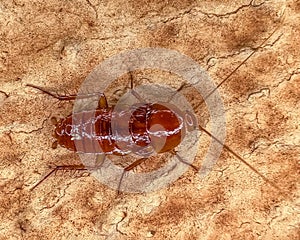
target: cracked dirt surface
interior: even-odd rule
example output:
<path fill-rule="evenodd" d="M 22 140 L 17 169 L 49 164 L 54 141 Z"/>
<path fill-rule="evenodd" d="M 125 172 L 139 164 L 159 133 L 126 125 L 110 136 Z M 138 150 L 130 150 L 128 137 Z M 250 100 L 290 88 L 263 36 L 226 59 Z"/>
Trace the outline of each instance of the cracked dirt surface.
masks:
<path fill-rule="evenodd" d="M 195 1 L 191 0 L 175 1 L 109 1 L 87 0 L 57 1 L 2 0 L 0 4 L 0 155 L 1 162 L 0 193 L 0 239 L 250 239 L 299 239 L 299 212 L 300 100 L 300 46 L 300 1 L 285 0 L 275 1 Z M 51 149 L 53 127 L 50 120 L 51 116 L 64 117 L 72 112 L 72 102 L 60 102 L 25 85 L 30 83 L 61 93 L 75 93 L 89 72 L 105 59 L 122 51 L 142 47 L 162 47 L 176 50 L 191 57 L 207 70 L 218 88 L 225 105 L 227 124 L 226 144 L 283 190 L 284 194 L 271 186 L 237 159 L 225 150 L 209 175 L 201 180 L 191 169 L 165 189 L 145 194 L 122 194 L 117 197 L 115 191 L 100 183 L 92 176 L 60 174 L 51 177 L 33 191 L 29 189 L 49 170 L 48 165 L 81 163 L 77 155 L 60 147 Z M 210 139 L 204 135 L 194 164 L 199 167 Z M 229 78 L 224 80 L 252 51 L 257 51 Z M 196 112 L 201 115 L 197 98 L 193 103 Z M 193 90 L 185 86 L 181 91 L 188 96 Z M 165 77 L 165 84 L 176 84 L 169 77 Z M 151 74 L 138 73 L 146 76 L 151 80 Z M 273 35 L 260 47 L 260 45 L 275 31 Z M 114 96 L 110 95 L 109 100 L 113 102 Z"/>

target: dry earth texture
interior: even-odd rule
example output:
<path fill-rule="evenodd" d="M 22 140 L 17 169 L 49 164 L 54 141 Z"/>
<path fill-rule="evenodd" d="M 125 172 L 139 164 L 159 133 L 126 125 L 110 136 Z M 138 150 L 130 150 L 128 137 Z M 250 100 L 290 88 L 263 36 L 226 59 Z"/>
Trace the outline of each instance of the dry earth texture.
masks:
<path fill-rule="evenodd" d="M 0 138 L 1 145 L 0 158 L 0 216 L 0 239 L 216 239 L 299 239 L 299 179 L 300 133 L 299 126 L 300 100 L 300 1 L 254 1 L 247 0 L 231 1 L 160 0 L 140 1 L 115 1 L 83 0 L 58 1 L 1 0 L 0 5 Z M 276 189 L 227 151 L 223 151 L 217 163 L 207 177 L 201 179 L 191 168 L 176 181 L 166 187 L 155 192 L 135 194 L 126 192 L 116 196 L 116 191 L 85 174 L 65 172 L 51 176 L 34 190 L 29 189 L 49 171 L 49 166 L 81 163 L 78 155 L 61 147 L 51 149 L 53 127 L 50 117 L 66 117 L 72 112 L 73 102 L 62 102 L 25 85 L 31 83 L 62 94 L 75 94 L 92 69 L 106 59 L 120 52 L 143 47 L 161 47 L 175 50 L 192 58 L 206 70 L 216 84 L 224 102 L 227 122 L 226 144 L 280 188 Z M 133 73 L 137 85 L 154 82 L 159 78 L 164 83 L 180 90 L 190 100 L 201 123 L 209 130 L 209 118 L 199 103 L 202 96 L 193 93 L 193 87 L 181 83 L 179 79 L 165 72 L 137 71 Z M 108 99 L 111 105 L 129 88 L 127 75 L 116 80 L 107 91 Z M 194 164 L 200 167 L 211 138 L 202 133 L 198 152 Z M 147 171 L 151 164 L 145 162 L 134 171 Z M 251 54 L 250 58 L 230 77 L 225 78 Z M 170 155 L 157 156 L 157 161 L 167 159 Z"/>

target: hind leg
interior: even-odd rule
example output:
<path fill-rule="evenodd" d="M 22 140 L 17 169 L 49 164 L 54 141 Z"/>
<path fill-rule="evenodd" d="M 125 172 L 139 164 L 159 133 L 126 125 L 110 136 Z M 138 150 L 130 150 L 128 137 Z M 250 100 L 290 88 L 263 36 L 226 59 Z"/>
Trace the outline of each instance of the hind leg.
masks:
<path fill-rule="evenodd" d="M 82 171 L 86 172 L 87 171 L 100 169 L 105 159 L 105 154 L 99 154 L 96 159 L 92 166 L 87 166 L 83 164 L 64 165 L 59 165 L 52 168 L 49 173 L 48 173 L 43 177 L 35 184 L 30 188 L 30 191 L 34 190 L 37 187 L 48 178 L 53 174 L 54 174 L 60 171 L 66 172 L 67 171 L 73 171 L 77 172 Z"/>
<path fill-rule="evenodd" d="M 120 192 L 122 181 L 124 177 L 124 176 L 126 173 L 127 172 L 131 170 L 144 162 L 149 158 L 141 158 L 137 160 L 125 168 L 124 169 L 120 179 L 118 187 L 117 194 L 118 196 L 120 193 Z"/>

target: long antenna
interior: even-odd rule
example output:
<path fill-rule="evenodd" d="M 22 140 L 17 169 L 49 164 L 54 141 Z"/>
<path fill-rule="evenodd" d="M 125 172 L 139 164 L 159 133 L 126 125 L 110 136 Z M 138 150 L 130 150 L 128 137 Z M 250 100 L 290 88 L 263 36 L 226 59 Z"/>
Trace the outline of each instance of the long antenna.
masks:
<path fill-rule="evenodd" d="M 249 54 L 241 63 L 237 65 L 235 69 L 231 72 L 217 85 L 215 89 L 214 89 L 204 97 L 203 98 L 200 102 L 196 107 L 198 107 L 202 105 L 205 101 L 208 98 L 224 83 L 240 69 L 240 67 L 244 65 L 258 50 L 258 49 L 262 48 L 265 43 L 269 41 L 269 40 L 275 33 L 279 28 L 279 25 L 264 41 Z"/>
<path fill-rule="evenodd" d="M 245 160 L 238 154 L 231 149 L 230 147 L 223 143 L 218 138 L 213 135 L 207 130 L 200 125 L 199 124 L 199 128 L 209 136 L 219 143 L 221 145 L 223 145 L 224 149 L 225 149 L 231 154 L 247 166 L 258 175 L 266 182 L 281 192 L 285 192 L 273 182 L 271 181 L 267 178 L 261 173 L 256 169 L 249 163 Z"/>
<path fill-rule="evenodd" d="M 201 130 L 220 144 L 231 154 L 247 166 L 258 175 L 266 182 L 276 189 L 282 193 L 286 195 L 284 191 L 273 182 L 271 181 L 267 178 L 244 159 L 238 154 L 225 144 L 203 127 L 199 125 L 200 130 Z M 237 67 L 220 82 L 215 89 L 214 89 L 206 96 L 200 102 L 196 107 L 198 107 L 202 105 L 205 101 L 208 98 L 224 83 L 243 65 L 256 53 L 258 49 L 262 48 L 277 31 L 278 30 L 280 26 L 279 26 L 275 28 L 275 29 L 261 44 L 252 51 L 252 53 L 247 56 Z M 284 15 L 284 13 L 283 12 L 282 19 Z"/>

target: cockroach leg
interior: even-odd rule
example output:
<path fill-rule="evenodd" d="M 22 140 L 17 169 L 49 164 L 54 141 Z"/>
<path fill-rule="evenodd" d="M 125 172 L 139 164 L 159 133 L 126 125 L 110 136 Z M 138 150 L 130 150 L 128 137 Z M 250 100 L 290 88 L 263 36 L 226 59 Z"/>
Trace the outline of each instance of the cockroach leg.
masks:
<path fill-rule="evenodd" d="M 170 103 L 172 100 L 178 93 L 179 92 L 185 88 L 186 86 L 190 86 L 190 84 L 184 83 L 169 97 L 169 100 L 168 98 L 167 103 Z"/>
<path fill-rule="evenodd" d="M 57 170 L 55 168 L 53 169 L 47 174 L 42 178 L 33 186 L 30 188 L 30 191 L 32 191 L 37 187 L 51 175 Z"/>
<path fill-rule="evenodd" d="M 58 145 L 58 143 L 59 142 L 55 141 L 53 142 L 51 147 L 53 148 L 51 149 L 56 149 Z"/>
<path fill-rule="evenodd" d="M 47 94 L 59 100 L 75 100 L 77 96 L 78 95 L 67 95 L 69 96 L 63 95 L 59 95 L 51 92 L 41 87 L 30 84 L 27 84 L 25 85 L 39 90 L 46 94 Z"/>
<path fill-rule="evenodd" d="M 175 150 L 172 150 L 171 153 L 176 156 L 179 161 L 189 166 L 194 170 L 197 172 L 200 170 L 194 165 L 185 161 Z"/>
<path fill-rule="evenodd" d="M 120 193 L 120 190 L 123 178 L 124 178 L 124 176 L 126 173 L 127 172 L 131 170 L 144 162 L 149 158 L 141 158 L 137 160 L 125 168 L 124 167 L 123 172 L 120 179 L 118 186 L 117 195 L 121 194 Z"/>
<path fill-rule="evenodd" d="M 149 158 L 141 158 L 137 160 L 125 168 L 124 167 L 124 171 L 129 171 L 141 164 L 147 160 Z"/>
<path fill-rule="evenodd" d="M 138 99 L 141 103 L 145 103 L 146 101 L 134 90 L 133 77 L 132 73 L 133 72 L 129 71 L 130 77 L 130 91 L 132 95 Z"/>
<path fill-rule="evenodd" d="M 76 165 L 62 165 L 56 166 L 48 173 L 42 178 L 32 187 L 31 186 L 30 191 L 34 190 L 34 189 L 49 177 L 53 174 L 55 174 L 55 176 L 58 171 L 66 172 L 68 171 L 72 171 L 75 173 L 78 171 L 85 171 L 92 170 L 96 170 L 100 168 L 104 162 L 105 158 L 105 154 L 98 154 L 95 162 L 94 166 L 86 166 L 82 164 Z M 56 145 L 57 147 L 57 141 L 56 141 L 51 145 Z"/>
<path fill-rule="evenodd" d="M 62 165 L 56 166 L 48 173 L 42 178 L 33 186 L 30 189 L 30 191 L 34 190 L 37 187 L 54 173 L 55 174 L 59 171 L 64 171 L 62 172 L 71 171 L 86 171 L 91 169 L 92 168 L 88 168 L 82 164 L 78 164 L 80 165 Z"/>
<path fill-rule="evenodd" d="M 83 99 L 99 95 L 100 94 L 98 93 L 92 93 L 81 95 L 74 94 L 70 95 L 61 95 L 54 93 L 51 92 L 41 87 L 30 84 L 26 84 L 26 86 L 31 87 L 37 89 L 42 92 L 46 94 L 51 96 L 52 97 L 61 101 L 67 101 L 79 99 Z M 104 95 L 103 93 L 99 93 L 102 95 Z"/>

